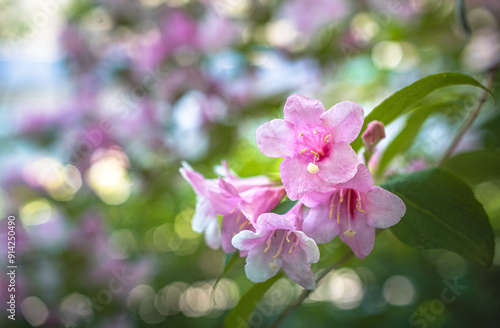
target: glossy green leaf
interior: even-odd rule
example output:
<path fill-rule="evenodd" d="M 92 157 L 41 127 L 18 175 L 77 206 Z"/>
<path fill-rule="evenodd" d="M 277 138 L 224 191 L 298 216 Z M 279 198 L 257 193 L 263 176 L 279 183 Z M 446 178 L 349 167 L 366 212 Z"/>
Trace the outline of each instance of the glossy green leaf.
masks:
<path fill-rule="evenodd" d="M 242 297 L 238 303 L 227 316 L 225 320 L 225 328 L 243 327 L 249 327 L 248 320 L 255 309 L 258 303 L 273 284 L 282 277 L 281 272 L 272 278 L 264 282 L 253 285 Z"/>
<path fill-rule="evenodd" d="M 443 165 L 443 166 L 471 184 L 475 184 L 496 179 L 500 179 L 500 154 L 499 152 L 484 150 L 475 151 L 459 154 L 447 160 Z"/>
<path fill-rule="evenodd" d="M 352 144 L 353 149 L 356 151 L 360 149 L 362 145 L 361 135 L 365 130 L 368 123 L 374 120 L 380 121 L 387 125 L 416 105 L 420 101 L 429 94 L 434 91 L 441 88 L 454 85 L 470 85 L 481 88 L 489 92 L 489 90 L 476 80 L 470 76 L 460 73 L 449 72 L 445 73 L 439 73 L 425 77 L 402 89 L 394 93 L 372 110 L 365 119 L 360 135 Z"/>
<path fill-rule="evenodd" d="M 391 228 L 396 237 L 404 243 L 416 248 L 431 249 L 440 248 L 452 251 L 470 260 L 487 266 L 491 265 L 494 253 L 494 235 L 488 217 L 480 203 L 476 200 L 472 191 L 466 183 L 453 174 L 441 168 L 437 168 L 429 170 L 416 172 L 410 174 L 402 175 L 389 180 L 383 187 L 399 196 L 405 203 L 407 208 L 406 213 L 399 223 Z"/>
<path fill-rule="evenodd" d="M 423 124 L 432 113 L 440 112 L 449 107 L 449 104 L 437 104 L 429 106 L 415 109 L 414 113 L 409 118 L 399 134 L 389 145 L 384 152 L 378 165 L 377 174 L 380 175 L 386 167 L 395 156 L 408 150 L 409 150 L 420 130 Z"/>

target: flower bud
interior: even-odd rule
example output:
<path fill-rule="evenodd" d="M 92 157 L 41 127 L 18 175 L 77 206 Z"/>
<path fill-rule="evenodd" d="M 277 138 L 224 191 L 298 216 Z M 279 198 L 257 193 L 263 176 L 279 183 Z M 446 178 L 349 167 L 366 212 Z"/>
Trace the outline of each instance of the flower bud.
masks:
<path fill-rule="evenodd" d="M 381 122 L 377 121 L 373 121 L 368 124 L 367 128 L 363 134 L 362 137 L 363 142 L 367 151 L 371 152 L 379 142 L 381 139 L 385 138 L 385 131 L 384 124 Z"/>

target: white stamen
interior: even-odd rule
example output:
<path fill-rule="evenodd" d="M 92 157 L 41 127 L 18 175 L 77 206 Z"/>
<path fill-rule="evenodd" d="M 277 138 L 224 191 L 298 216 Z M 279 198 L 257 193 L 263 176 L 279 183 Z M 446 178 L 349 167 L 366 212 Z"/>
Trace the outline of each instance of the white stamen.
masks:
<path fill-rule="evenodd" d="M 353 230 L 349 229 L 345 231 L 344 234 L 345 235 L 348 237 L 351 237 L 355 235 L 357 233 Z"/>
<path fill-rule="evenodd" d="M 314 174 L 318 172 L 319 171 L 319 167 L 315 164 L 311 162 L 310 162 L 307 167 L 307 171 L 308 169 L 309 173 Z"/>

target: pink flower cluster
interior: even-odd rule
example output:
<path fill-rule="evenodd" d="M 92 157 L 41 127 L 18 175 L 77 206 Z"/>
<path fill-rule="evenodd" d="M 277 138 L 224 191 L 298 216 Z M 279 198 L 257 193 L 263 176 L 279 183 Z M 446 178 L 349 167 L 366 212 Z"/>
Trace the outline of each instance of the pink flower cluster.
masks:
<path fill-rule="evenodd" d="M 361 259 L 369 255 L 374 246 L 375 228 L 386 228 L 399 222 L 407 208 L 399 197 L 375 185 L 370 172 L 366 166 L 358 161 L 358 157 L 349 144 L 358 137 L 363 125 L 364 112 L 361 106 L 351 101 L 344 101 L 335 105 L 326 111 L 321 102 L 294 93 L 288 98 L 284 108 L 284 119 L 271 120 L 258 128 L 256 134 L 257 145 L 264 155 L 271 157 L 284 158 L 280 166 L 282 186 L 277 185 L 264 176 L 242 179 L 235 176 L 223 162 L 226 174 L 218 179 L 207 180 L 184 163 L 181 172 L 184 177 L 193 187 L 198 197 L 198 201 L 193 221 L 193 229 L 198 232 L 205 232 L 206 243 L 213 248 L 218 248 L 220 244 L 227 253 L 239 250 L 241 256 L 247 256 L 245 270 L 248 278 L 254 282 L 263 282 L 276 274 L 281 268 L 295 282 L 307 289 L 314 289 L 316 284 L 310 265 L 319 261 L 320 254 L 317 244 L 328 243 L 338 235 L 351 249 L 356 256 Z M 286 192 L 287 196 L 297 203 L 285 215 L 270 213 L 283 198 Z M 375 134 L 381 128 L 380 124 L 372 124 L 377 131 L 366 132 Z M 218 216 L 222 216 L 222 222 L 219 226 Z M 375 139 L 368 145 L 373 148 Z"/>

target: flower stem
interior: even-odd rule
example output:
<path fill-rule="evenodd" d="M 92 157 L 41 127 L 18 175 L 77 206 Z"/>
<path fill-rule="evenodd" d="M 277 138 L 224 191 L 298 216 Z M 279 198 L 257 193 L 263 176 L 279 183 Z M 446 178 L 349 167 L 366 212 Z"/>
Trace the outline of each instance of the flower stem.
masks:
<path fill-rule="evenodd" d="M 481 95 L 476 105 L 472 111 L 471 111 L 445 153 L 441 159 L 438 163 L 438 167 L 439 166 L 443 165 L 454 152 L 459 143 L 467 131 L 472 125 L 475 120 L 479 114 L 483 105 L 486 101 L 488 97 L 489 92 L 485 90 Z M 498 67 L 495 66 L 488 70 L 488 74 L 487 78 L 486 87 L 489 90 L 491 90 L 493 83 L 493 79 L 497 71 Z"/>
<path fill-rule="evenodd" d="M 275 328 L 279 327 L 286 317 L 292 313 L 309 295 L 313 291 L 305 289 L 301 294 L 296 301 L 288 306 L 275 320 L 269 328 Z M 319 273 L 316 279 L 316 284 L 319 284 L 320 282 L 328 273 L 342 265 L 350 259 L 354 254 L 350 251 L 344 255 L 341 259 L 336 262 L 331 266 L 329 268 L 325 269 Z"/>

